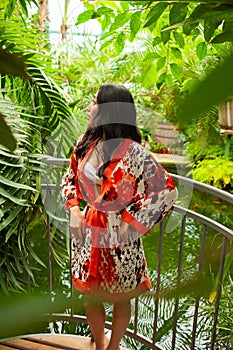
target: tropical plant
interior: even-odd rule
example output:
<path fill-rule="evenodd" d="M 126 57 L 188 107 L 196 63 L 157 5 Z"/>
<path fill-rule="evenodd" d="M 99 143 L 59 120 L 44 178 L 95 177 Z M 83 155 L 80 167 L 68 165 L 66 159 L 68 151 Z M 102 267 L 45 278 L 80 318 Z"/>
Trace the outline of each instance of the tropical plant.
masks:
<path fill-rule="evenodd" d="M 100 21 L 102 25 L 103 33 L 101 37 L 101 49 L 104 50 L 108 47 L 114 47 L 118 54 L 122 52 L 127 46 L 126 54 L 129 51 L 141 51 L 137 43 L 142 38 L 149 37 L 151 45 L 149 50 L 144 58 L 144 64 L 148 61 L 153 64 L 153 71 L 156 75 L 156 84 L 158 88 L 164 84 L 170 86 L 174 80 L 182 81 L 185 71 L 184 65 L 187 57 L 202 60 L 208 56 L 208 53 L 212 56 L 222 50 L 221 57 L 225 57 L 221 46 L 215 45 L 215 42 L 219 42 L 218 37 L 219 32 L 226 32 L 230 24 L 228 21 L 232 16 L 231 5 L 220 5 L 217 3 L 196 5 L 192 2 L 177 2 L 173 3 L 168 1 L 159 2 L 149 1 L 151 2 L 136 1 L 126 2 L 122 1 L 117 3 L 96 1 L 95 4 L 89 2 L 85 2 L 87 10 L 79 15 L 77 21 L 77 25 L 92 19 L 96 19 Z"/>
<path fill-rule="evenodd" d="M 101 50 L 107 53 L 112 50 L 116 51 L 119 56 L 116 60 L 115 69 L 116 74 L 120 73 L 126 80 L 127 73 L 131 71 L 130 82 L 133 89 L 140 89 L 146 95 L 143 102 L 149 103 L 151 107 L 155 109 L 178 127 L 181 133 L 189 136 L 186 141 L 191 145 L 190 150 L 196 149 L 196 155 L 192 150 L 190 156 L 194 155 L 195 159 L 203 158 L 205 151 L 217 134 L 217 105 L 233 93 L 230 73 L 233 62 L 231 57 L 232 49 L 232 36 L 231 20 L 233 13 L 231 4 L 221 4 L 221 1 L 209 4 L 200 4 L 193 2 L 143 2 L 137 1 L 115 3 L 96 1 L 95 3 L 85 2 L 86 10 L 78 16 L 77 25 L 92 19 L 98 20 L 102 25 L 103 33 L 100 39 L 101 45 Z M 190 136 L 190 123 L 196 129 L 192 140 Z M 224 147 L 224 137 L 217 136 L 218 143 Z M 195 124 L 198 118 L 198 130 Z M 209 126 L 208 134 L 205 132 Z"/>
<path fill-rule="evenodd" d="M 44 166 L 42 153 L 47 149 L 50 137 L 61 128 L 61 123 L 71 116 L 71 111 L 61 89 L 58 85 L 59 81 L 52 68 L 51 58 L 46 47 L 48 43 L 46 36 L 42 38 L 36 26 L 28 21 L 23 25 L 20 17 L 16 16 L 11 19 L 5 19 L 3 10 L 0 14 L 2 18 L 0 36 L 1 49 L 0 53 L 2 62 L 1 69 L 1 115 L 6 116 L 3 131 L 8 130 L 6 125 L 10 126 L 14 137 L 9 144 L 8 140 L 4 145 L 9 147 L 9 151 L 4 147 L 0 148 L 1 158 L 0 164 L 1 168 L 1 206 L 0 210 L 1 220 L 0 226 L 3 243 L 0 250 L 1 260 L 0 283 L 2 290 L 6 293 L 27 288 L 32 284 L 37 284 L 34 279 L 33 268 L 45 266 L 33 248 L 33 242 L 28 234 L 27 227 L 38 214 L 45 230 L 46 213 L 42 205 L 40 193 L 40 175 Z M 57 144 L 57 150 L 68 152 L 70 145 L 63 145 L 67 140 L 60 132 L 60 149 Z M 17 149 L 13 152 L 15 145 L 12 140 L 16 140 L 17 144 Z M 37 49 L 37 45 L 39 41 L 44 44 Z"/>
<path fill-rule="evenodd" d="M 220 320 L 217 331 L 217 341 L 220 346 L 225 346 L 230 349 L 231 348 L 233 348 L 233 334 L 232 317 L 233 319 L 232 310 L 232 301 L 233 283 L 232 278 L 229 274 L 228 279 L 228 280 L 224 288 L 223 287 L 220 309 L 219 321 Z"/>
<path fill-rule="evenodd" d="M 86 46 L 76 48 L 77 55 L 69 67 L 62 65 L 62 71 L 53 69 L 58 67 L 58 63 L 51 60 L 50 47 L 46 33 L 41 35 L 36 25 L 36 16 L 33 23 L 25 17 L 28 13 L 28 5 L 31 1 L 10 1 L 1 16 L 0 35 L 1 49 L 0 53 L 1 91 L 1 120 L 5 134 L 4 145 L 10 149 L 1 148 L 1 159 L 0 163 L 2 174 L 0 181 L 2 185 L 0 201 L 1 231 L 4 242 L 0 249 L 1 268 L 0 273 L 0 282 L 2 290 L 6 293 L 41 283 L 47 278 L 40 271 L 45 261 L 45 245 L 38 241 L 38 230 L 44 239 L 47 215 L 50 215 L 52 245 L 54 256 L 66 273 L 67 241 L 58 223 L 58 195 L 61 166 L 51 167 L 44 163 L 43 151 L 52 156 L 64 157 L 70 154 L 70 147 L 86 122 L 82 115 L 89 96 L 93 94 L 102 82 L 110 79 L 116 82 L 126 82 L 133 92 L 137 92 L 137 103 L 156 110 L 175 123 L 186 125 L 202 113 L 199 125 L 203 132 L 198 132 L 193 123 L 186 134 L 193 132 L 193 138 L 186 138 L 191 143 L 195 139 L 202 138 L 210 122 L 214 121 L 214 127 L 205 149 L 196 141 L 196 150 L 193 155 L 201 160 L 210 144 L 213 148 L 212 138 L 217 132 L 216 108 L 205 110 L 226 98 L 232 91 L 231 81 L 232 59 L 228 58 L 223 64 L 219 66 L 219 57 L 226 58 L 231 50 L 231 44 L 214 44 L 231 37 L 232 5 L 226 5 L 173 2 L 136 1 L 132 2 L 86 2 L 87 10 L 78 17 L 78 24 L 94 17 L 101 21 L 103 30 L 100 51 L 98 42 L 94 45 L 88 41 Z M 172 315 L 172 303 L 159 311 L 164 323 L 160 324 L 159 339 L 166 347 Z M 49 206 L 45 205 L 45 197 L 41 196 L 40 180 L 58 184 L 55 197 L 51 197 Z M 150 312 L 142 321 L 140 326 L 150 332 Z M 223 336 L 229 338 L 229 325 L 221 327 Z M 212 68 L 206 80 L 202 71 L 208 67 L 210 62 Z M 59 271 L 60 275 L 56 277 L 57 286 L 65 276 Z M 78 118 L 74 118 L 66 101 L 69 102 Z M 70 92 L 64 97 L 64 91 L 60 87 L 65 87 Z M 189 299 L 184 301 L 184 309 L 188 307 Z M 197 79 L 201 76 L 202 81 L 198 87 Z M 67 325 L 63 325 L 64 332 L 70 329 Z M 62 224 L 67 220 L 63 217 L 59 217 Z M 68 24 L 64 16 L 64 28 Z M 148 295 L 143 302 L 149 303 Z M 185 320 L 185 316 L 181 313 L 180 318 Z M 183 337 L 187 340 L 188 336 L 185 332 Z M 11 18 L 14 10 L 17 15 Z M 16 144 L 17 139 L 17 150 L 13 153 Z M 20 10 L 23 17 L 18 16 Z"/>
<path fill-rule="evenodd" d="M 206 157 L 201 161 L 197 162 L 193 167 L 193 171 L 192 172 L 194 177 L 197 181 L 204 182 L 213 186 L 223 189 L 227 190 L 231 193 L 233 188 L 233 183 L 232 172 L 233 162 L 227 158 L 222 156 L 223 157 L 215 157 L 211 159 L 211 157 Z"/>

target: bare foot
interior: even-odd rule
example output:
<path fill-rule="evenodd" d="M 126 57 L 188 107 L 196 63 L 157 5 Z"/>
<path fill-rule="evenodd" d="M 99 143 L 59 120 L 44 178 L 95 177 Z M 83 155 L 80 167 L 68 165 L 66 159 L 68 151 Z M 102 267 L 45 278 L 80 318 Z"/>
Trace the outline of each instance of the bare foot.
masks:
<path fill-rule="evenodd" d="M 106 350 L 109 344 L 110 340 L 107 335 L 105 335 L 104 340 L 104 348 L 101 348 L 101 350 Z M 98 350 L 94 341 L 93 339 L 91 342 L 91 350 Z M 120 348 L 118 349 L 120 350 Z"/>

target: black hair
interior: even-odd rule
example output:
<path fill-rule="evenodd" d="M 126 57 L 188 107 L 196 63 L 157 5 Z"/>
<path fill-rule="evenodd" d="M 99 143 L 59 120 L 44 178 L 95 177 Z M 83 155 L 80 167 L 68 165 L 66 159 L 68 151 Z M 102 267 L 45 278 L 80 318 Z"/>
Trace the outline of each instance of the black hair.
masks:
<path fill-rule="evenodd" d="M 98 107 L 98 111 L 93 118 L 84 135 L 81 142 L 75 147 L 75 153 L 77 158 L 83 158 L 87 151 L 93 141 L 97 144 L 100 140 L 104 141 L 111 140 L 111 142 L 107 142 L 103 144 L 103 154 L 104 164 L 99 171 L 99 175 L 102 176 L 105 168 L 108 164 L 114 151 L 124 139 L 131 139 L 141 144 L 141 136 L 138 128 L 136 124 L 136 111 L 133 98 L 129 90 L 125 87 L 121 85 L 109 84 L 103 84 L 98 91 L 96 99 Z"/>

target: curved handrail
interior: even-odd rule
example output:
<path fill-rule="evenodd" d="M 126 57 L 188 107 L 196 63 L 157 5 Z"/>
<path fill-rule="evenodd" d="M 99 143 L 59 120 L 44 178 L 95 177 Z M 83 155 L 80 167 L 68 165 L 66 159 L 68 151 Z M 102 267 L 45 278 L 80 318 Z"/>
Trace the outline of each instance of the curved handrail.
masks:
<path fill-rule="evenodd" d="M 208 226 L 212 228 L 220 233 L 226 237 L 232 240 L 233 240 L 233 230 L 225 226 L 220 223 L 209 218 L 201 214 L 185 208 L 183 207 L 178 206 L 174 205 L 173 209 L 174 211 L 183 215 L 187 215 L 187 216 Z"/>
<path fill-rule="evenodd" d="M 233 204 L 233 194 L 230 193 L 210 185 L 194 180 L 191 178 L 181 176 L 176 174 L 170 173 L 169 173 L 172 177 L 173 181 L 182 185 L 186 185 L 195 189 L 200 190 L 200 191 L 217 197 L 227 202 L 228 203 Z M 70 160 L 66 158 L 60 158 L 48 157 L 43 159 L 43 162 L 47 164 L 60 165 L 64 166 L 69 164 Z"/>
<path fill-rule="evenodd" d="M 233 194 L 230 193 L 217 188 L 213 186 L 208 185 L 204 183 L 194 180 L 193 179 L 170 173 L 174 181 L 174 182 L 178 183 L 177 182 L 182 185 L 186 185 L 205 193 L 210 194 L 219 198 L 231 204 L 233 204 Z"/>

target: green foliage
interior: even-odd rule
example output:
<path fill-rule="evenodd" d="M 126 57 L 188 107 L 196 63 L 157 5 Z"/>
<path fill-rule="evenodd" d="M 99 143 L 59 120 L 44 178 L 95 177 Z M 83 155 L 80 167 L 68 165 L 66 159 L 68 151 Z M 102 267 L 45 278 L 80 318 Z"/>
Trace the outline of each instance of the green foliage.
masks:
<path fill-rule="evenodd" d="M 19 0 L 17 1 L 13 0 L 9 0 L 8 2 L 7 0 L 7 5 L 5 9 L 4 16 L 6 18 L 10 18 L 17 9 L 21 15 L 29 16 L 28 15 L 28 10 L 31 4 L 32 3 L 37 6 L 38 6 L 38 4 L 36 0 Z"/>
<path fill-rule="evenodd" d="M 85 107 L 102 82 L 110 81 L 127 84 L 133 93 L 140 110 L 140 126 L 145 127 L 147 118 L 151 123 L 150 130 L 144 129 L 144 136 L 150 137 L 151 128 L 160 117 L 155 110 L 176 124 L 179 115 L 188 144 L 189 151 L 195 161 L 194 174 L 195 178 L 227 189 L 232 188 L 231 161 L 223 158 L 223 137 L 220 141 L 216 107 L 208 108 L 217 103 L 216 96 L 221 100 L 231 93 L 231 63 L 229 59 L 219 67 L 219 57 L 224 58 L 232 52 L 232 5 L 188 2 L 156 2 L 134 1 L 85 3 L 88 10 L 78 16 L 77 25 L 96 18 L 102 25 L 103 35 L 95 44 L 87 39 L 84 45 L 76 45 L 70 65 L 65 61 L 60 78 L 57 64 L 51 58 L 50 45 L 46 36 L 41 34 L 33 23 L 18 16 L 18 7 L 26 15 L 28 1 L 8 1 L 9 5 L 1 16 L 3 20 L 0 26 L 1 58 L 5 65 L 1 67 L 1 114 L 10 127 L 17 142 L 17 148 L 14 154 L 1 147 L 1 184 L 0 203 L 1 231 L 4 242 L 0 249 L 1 266 L 0 285 L 4 293 L 21 290 L 29 285 L 42 285 L 46 282 L 45 226 L 48 213 L 50 218 L 53 258 L 64 272 L 55 273 L 55 286 L 65 287 L 61 283 L 67 276 L 67 238 L 62 231 L 67 220 L 59 213 L 59 187 L 55 190 L 49 207 L 45 207 L 44 197 L 40 195 L 40 182 L 46 180 L 60 184 L 62 169 L 58 166 L 52 167 L 44 164 L 41 155 L 43 151 L 53 156 L 68 156 L 77 136 L 86 127 Z M 165 348 L 170 348 L 170 331 L 173 320 L 174 303 L 161 304 L 158 338 Z M 140 310 L 140 326 L 147 334 L 152 334 L 151 321 L 153 314 L 152 309 L 154 294 L 141 300 L 144 305 Z M 185 262 L 196 249 L 196 230 L 192 226 L 189 234 L 191 239 L 185 247 Z M 172 262 L 177 255 L 178 239 L 175 246 L 170 246 L 170 235 L 167 254 L 171 259 L 165 269 L 173 269 Z M 179 330 L 179 343 L 182 350 L 189 346 L 190 333 Z M 183 308 L 177 317 L 184 323 L 188 321 L 185 314 L 189 306 L 190 298 L 182 300 Z M 210 319 L 203 302 L 203 319 L 200 326 Z M 224 337 L 228 336 L 230 327 L 223 323 L 221 327 Z M 205 73 L 218 65 L 217 69 L 204 81 Z M 184 126 L 197 115 L 202 117 L 188 127 Z M 186 109 L 181 103 L 192 92 Z M 60 86 L 68 86 L 69 94 L 65 94 Z M 196 88 L 199 77 L 203 80 L 198 87 L 198 95 Z M 13 19 L 8 19 L 14 10 L 17 14 Z M 10 140 L 10 151 L 14 149 L 14 141 Z M 69 327 L 63 324 L 63 331 L 70 331 Z M 10 135 L 8 127 L 4 123 L 4 130 Z M 77 117 L 76 121 L 71 112 L 71 107 Z M 43 238 L 38 242 L 38 231 Z M 212 304 L 208 311 L 213 312 Z"/>
<path fill-rule="evenodd" d="M 196 53 L 198 58 L 201 60 L 207 55 L 207 46 L 205 42 L 201 42 L 197 45 L 196 49 Z"/>
<path fill-rule="evenodd" d="M 217 105 L 225 101 L 225 100 L 233 95 L 232 80 L 233 79 L 232 72 L 233 60 L 230 55 L 226 60 L 208 75 L 205 80 L 199 82 L 195 89 L 185 101 L 180 112 L 178 116 L 181 124 L 186 125 L 192 120 L 200 116 L 200 114 L 204 112 L 214 105 Z M 216 90 L 216 86 L 218 87 Z M 198 101 L 198 103 L 195 102 Z"/>
<path fill-rule="evenodd" d="M 168 2 L 162 2 L 157 4 L 151 8 L 150 9 L 148 13 L 147 12 L 146 17 L 145 24 L 143 25 L 144 29 L 145 27 L 149 27 L 155 23 L 160 17 L 166 9 L 168 6 Z"/>
<path fill-rule="evenodd" d="M 224 156 L 224 152 L 226 139 L 223 135 L 220 135 L 220 129 L 218 117 L 218 109 L 214 107 L 204 113 L 202 113 L 198 121 L 194 122 L 184 131 L 186 135 L 187 149 L 193 161 L 191 174 L 195 180 L 232 192 L 233 184 L 233 178 L 232 167 L 233 163 L 230 157 L 228 158 Z"/>
<path fill-rule="evenodd" d="M 26 66 L 25 62 L 25 59 L 21 56 L 12 52 L 6 48 L 2 48 L 6 46 L 4 41 L 1 42 L 0 51 L 0 73 L 4 75 L 8 75 L 17 76 L 21 77 L 25 79 L 29 79 L 29 74 L 28 76 Z"/>
<path fill-rule="evenodd" d="M 233 193 L 233 178 L 232 176 L 233 162 L 227 158 L 223 157 L 217 157 L 219 158 L 210 159 L 206 158 L 198 162 L 194 165 L 192 173 L 195 180 L 206 183 L 219 188 L 228 190 Z"/>
<path fill-rule="evenodd" d="M 14 151 L 16 147 L 16 141 L 12 133 L 10 128 L 7 124 L 5 120 L 5 118 L 0 112 L 0 131 L 1 129 L 0 136 L 0 143 L 11 151 Z"/>
<path fill-rule="evenodd" d="M 35 274 L 35 268 L 45 269 L 45 263 L 41 258 L 41 252 L 35 252 L 34 245 L 27 228 L 39 214 L 42 225 L 42 237 L 46 227 L 46 215 L 41 201 L 40 190 L 40 175 L 43 171 L 44 166 L 42 152 L 46 149 L 49 138 L 59 129 L 62 122 L 71 116 L 71 111 L 60 87 L 60 78 L 55 74 L 56 70 L 52 68 L 51 56 L 47 48 L 47 40 L 32 23 L 27 23 L 26 28 L 17 15 L 14 19 L 10 19 L 1 22 L 0 39 L 0 54 L 2 61 L 6 63 L 1 69 L 1 83 L 0 96 L 1 106 L 0 111 L 6 123 L 0 131 L 3 143 L 0 149 L 1 156 L 0 167 L 1 174 L 0 211 L 1 222 L 0 226 L 2 241 L 0 252 L 1 265 L 0 270 L 0 288 L 6 294 L 25 289 L 36 285 Z M 57 149 L 64 147 L 64 139 L 60 132 L 60 147 L 57 143 Z M 13 152 L 15 144 L 17 140 L 17 149 Z M 3 146 L 7 146 L 11 150 L 8 150 Z M 0 15 L 3 19 L 3 10 Z M 5 140 L 8 134 L 10 139 Z M 40 41 L 40 47 L 36 46 Z M 65 149 L 67 153 L 67 144 Z"/>
<path fill-rule="evenodd" d="M 118 54 L 123 50 L 128 41 L 131 42 L 149 35 L 158 54 L 153 53 L 149 57 L 157 68 L 157 87 L 159 88 L 165 83 L 169 88 L 176 79 L 180 80 L 185 73 L 181 63 L 182 55 L 181 49 L 185 51 L 186 56 L 189 56 L 187 42 L 190 47 L 190 55 L 196 49 L 197 56 L 201 61 L 209 55 L 217 54 L 218 47 L 208 44 L 214 40 L 214 36 L 222 35 L 221 31 L 229 31 L 229 26 L 227 25 L 232 17 L 232 5 L 201 4 L 201 5 L 190 2 L 173 3 L 166 1 L 154 3 L 140 2 L 129 2 L 127 7 L 124 2 L 119 2 L 117 7 L 111 2 L 104 2 L 98 1 L 94 4 L 86 3 L 87 11 L 84 11 L 78 18 L 77 25 L 94 18 L 99 20 L 103 28 L 103 33 L 101 37 L 102 44 L 101 49 L 105 51 L 107 47 L 115 47 Z M 160 59 L 166 56 L 166 62 L 162 68 Z M 203 25 L 204 31 L 199 30 Z M 158 76 L 158 72 L 162 69 L 162 71 Z M 179 51 L 177 55 L 172 54 Z"/>
<path fill-rule="evenodd" d="M 195 162 L 202 159 L 207 156 L 214 158 L 224 155 L 224 137 L 220 135 L 220 130 L 218 114 L 218 110 L 215 106 L 205 113 L 202 113 L 199 119 L 191 124 L 186 128 L 182 129 L 186 136 L 186 143 L 189 154 L 193 161 Z"/>
<path fill-rule="evenodd" d="M 184 38 L 180 30 L 177 30 L 173 33 L 166 29 L 170 22 L 174 23 L 183 19 L 187 11 L 187 4 L 178 4 L 173 6 L 170 14 L 168 2 L 160 2 L 152 6 L 144 7 L 139 3 L 130 3 L 129 8 L 124 9 L 122 1 L 116 9 L 111 2 L 100 2 L 95 6 L 87 4 L 87 11 L 79 15 L 77 24 L 79 24 L 80 16 L 85 14 L 87 20 L 90 11 L 95 11 L 91 18 L 98 18 L 102 24 L 104 32 L 101 38 L 101 50 L 106 50 L 114 47 L 118 54 L 122 52 L 127 44 L 127 42 L 131 42 L 139 39 L 152 44 L 145 53 L 141 50 L 140 55 L 143 54 L 144 68 L 144 81 L 151 79 L 154 75 L 153 82 L 149 83 L 151 87 L 157 82 L 158 89 L 164 84 L 170 86 L 176 79 L 180 80 L 183 76 L 182 63 L 181 65 L 182 54 L 179 47 L 183 47 Z M 138 55 L 138 50 L 132 49 L 133 53 L 132 58 Z M 110 18 L 109 24 L 106 26 L 106 18 Z M 147 69 L 148 64 L 155 69 Z M 106 9 L 106 14 L 103 15 L 103 7 Z M 170 41 L 174 41 L 174 45 L 170 45 Z M 141 69 L 142 56 L 139 65 Z M 99 9 L 102 9 L 101 16 L 99 10 Z M 165 25 L 160 23 L 168 23 Z M 193 48 L 197 44 L 193 44 Z M 147 32 L 145 36 L 145 29 Z"/>
<path fill-rule="evenodd" d="M 0 339 L 11 337 L 19 335 L 32 333 L 28 331 L 34 327 L 38 329 L 46 320 L 46 325 L 50 320 L 49 314 L 64 311 L 71 306 L 70 300 L 66 298 L 62 294 L 57 294 L 55 295 L 52 302 L 49 295 L 45 292 L 44 293 L 31 294 L 24 293 L 20 295 L 9 296 L 1 295 L 0 302 L 0 308 L 2 316 L 0 320 Z M 47 314 L 47 318 L 43 315 Z"/>
<path fill-rule="evenodd" d="M 199 4 L 192 2 L 178 2 L 172 3 L 168 1 L 154 3 L 140 2 L 129 2 L 127 6 L 122 2 L 118 2 L 117 6 L 111 2 L 104 2 L 98 1 L 94 4 L 86 3 L 87 9 L 82 15 L 86 21 L 89 20 L 87 15 L 92 13 L 91 17 L 99 20 L 102 25 L 103 33 L 100 39 L 102 44 L 100 49 L 108 53 L 114 48 L 118 55 L 125 50 L 127 43 L 144 40 L 146 51 L 141 48 L 127 50 L 127 60 L 123 59 L 122 73 L 126 66 L 139 66 L 137 79 L 141 85 L 148 89 L 155 90 L 158 95 L 161 91 L 161 97 L 168 90 L 177 88 L 176 92 L 188 86 L 192 87 L 191 95 L 177 111 L 173 109 L 170 113 L 179 125 L 186 126 L 194 119 L 198 118 L 210 108 L 220 103 L 233 94 L 231 80 L 232 65 L 231 50 L 231 43 L 228 47 L 225 43 L 231 41 L 233 10 L 232 4 L 207 3 Z M 215 63 L 213 73 L 209 70 L 208 66 L 211 60 Z M 201 70 L 202 81 L 198 84 L 194 83 Z M 135 84 L 135 71 L 129 78 L 131 82 Z M 210 74 L 204 80 L 203 68 Z M 186 96 L 190 93 L 190 89 L 186 89 Z M 153 45 L 148 45 L 149 41 Z M 163 107 L 167 112 L 167 107 Z"/>
<path fill-rule="evenodd" d="M 223 342 L 228 345 L 227 346 L 232 348 L 233 346 L 233 330 L 232 321 L 233 317 L 232 313 L 233 307 L 232 300 L 233 286 L 233 282 L 231 277 L 229 274 L 228 279 L 228 280 L 225 286 L 222 291 L 221 304 L 220 303 L 219 316 L 219 322 L 217 330 L 217 341 L 220 346 Z"/>
<path fill-rule="evenodd" d="M 3 75 L 19 76 L 25 79 L 29 79 L 26 69 L 25 61 L 22 56 L 13 53 L 9 51 L 5 48 L 5 42 L 3 41 L 0 46 L 0 73 Z M 6 147 L 11 151 L 14 151 L 16 147 L 16 141 L 11 131 L 4 118 L 4 115 L 0 114 L 0 143 Z M 4 44 L 4 49 L 3 47 Z"/>
<path fill-rule="evenodd" d="M 7 112 L 9 124 L 17 141 L 17 151 L 13 154 L 2 147 L 0 148 L 1 158 L 0 166 L 1 172 L 0 183 L 1 181 L 1 222 L 0 226 L 3 243 L 0 250 L 1 262 L 1 273 L 0 288 L 7 294 L 15 290 L 21 290 L 26 287 L 28 278 L 35 283 L 32 270 L 33 260 L 43 267 L 43 264 L 38 255 L 35 254 L 27 233 L 27 225 L 33 220 L 39 200 L 39 193 L 40 189 L 38 179 L 39 179 L 40 163 L 37 158 L 31 154 L 31 147 L 35 147 L 34 137 L 36 130 L 36 125 L 22 118 L 17 110 L 17 106 L 1 98 L 1 105 Z M 31 117 L 25 113 L 24 116 Z M 43 214 L 40 219 L 43 221 Z M 21 111 L 25 111 L 21 106 Z"/>

